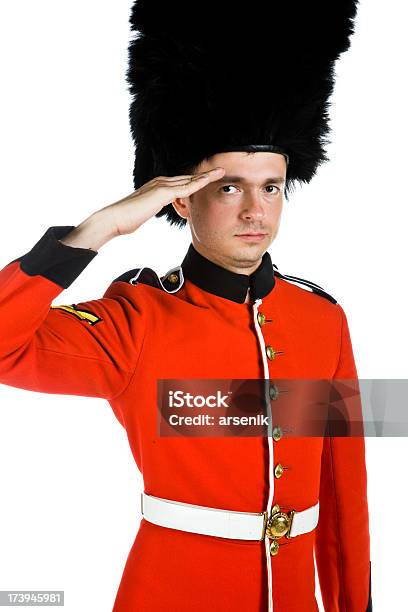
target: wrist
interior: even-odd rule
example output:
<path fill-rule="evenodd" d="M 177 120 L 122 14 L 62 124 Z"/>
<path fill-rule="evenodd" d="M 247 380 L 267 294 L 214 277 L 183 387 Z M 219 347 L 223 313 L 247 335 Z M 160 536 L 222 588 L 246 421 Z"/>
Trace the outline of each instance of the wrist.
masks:
<path fill-rule="evenodd" d="M 92 250 L 97 252 L 104 244 L 118 235 L 117 229 L 112 216 L 104 208 L 92 214 L 76 227 L 60 241 L 62 244 L 76 248 L 83 248 Z"/>

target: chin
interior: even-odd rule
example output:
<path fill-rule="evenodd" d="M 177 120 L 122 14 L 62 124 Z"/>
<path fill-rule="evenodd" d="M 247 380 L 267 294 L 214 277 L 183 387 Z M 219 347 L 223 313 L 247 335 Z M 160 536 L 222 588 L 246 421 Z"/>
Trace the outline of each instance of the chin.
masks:
<path fill-rule="evenodd" d="M 233 254 L 236 258 L 249 260 L 254 262 L 262 256 L 266 250 L 266 246 L 262 240 L 262 243 L 249 243 L 246 245 L 240 245 L 233 250 Z"/>

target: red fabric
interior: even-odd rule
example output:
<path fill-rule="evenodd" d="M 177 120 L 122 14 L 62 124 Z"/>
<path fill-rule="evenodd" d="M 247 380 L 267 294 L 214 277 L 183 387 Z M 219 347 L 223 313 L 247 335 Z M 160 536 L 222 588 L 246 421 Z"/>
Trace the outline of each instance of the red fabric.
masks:
<path fill-rule="evenodd" d="M 65 310 L 49 307 L 63 289 L 42 276 L 27 276 L 16 261 L 0 271 L 0 383 L 43 392 L 100 397 L 108 400 L 118 419 L 126 429 L 132 453 L 144 479 L 145 491 L 152 495 L 205 506 L 262 513 L 268 500 L 268 445 L 266 437 L 197 438 L 160 437 L 157 432 L 156 379 L 167 378 L 263 378 L 262 355 L 255 331 L 251 304 L 240 304 L 205 292 L 187 280 L 174 295 L 141 283 L 134 286 L 119 280 L 111 284 L 101 299 L 78 303 L 74 308 L 96 314 L 102 320 L 94 325 Z M 273 462 L 285 466 L 283 477 L 274 480 L 274 501 L 284 510 L 302 510 L 320 501 L 320 520 L 316 531 L 291 539 L 281 538 L 279 552 L 272 560 L 273 612 L 314 612 L 317 608 L 315 596 L 313 549 L 316 543 L 316 557 L 325 609 L 330 612 L 365 612 L 368 599 L 370 560 L 364 438 L 284 438 L 273 443 Z M 267 611 L 267 576 L 264 543 L 215 538 L 154 526 L 143 519 L 128 557 L 113 612 L 176 610 L 224 612 L 228 610 Z M 266 344 L 283 353 L 268 363 L 271 378 L 345 378 L 357 376 L 346 317 L 341 306 L 277 277 L 275 286 L 259 307 L 270 321 L 260 327 Z"/>

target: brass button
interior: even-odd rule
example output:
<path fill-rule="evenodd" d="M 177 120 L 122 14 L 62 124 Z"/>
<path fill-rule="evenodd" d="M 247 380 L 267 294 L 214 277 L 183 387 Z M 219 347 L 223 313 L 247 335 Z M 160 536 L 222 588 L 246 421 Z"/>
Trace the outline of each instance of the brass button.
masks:
<path fill-rule="evenodd" d="M 274 473 L 276 478 L 280 478 L 283 474 L 284 470 L 283 466 L 279 463 L 275 466 Z"/>
<path fill-rule="evenodd" d="M 277 386 L 275 385 L 277 384 L 272 383 L 269 387 L 269 395 L 271 400 L 276 400 L 279 394 L 279 391 Z"/>
<path fill-rule="evenodd" d="M 274 556 L 278 554 L 279 547 L 279 543 L 275 540 L 273 540 L 270 546 L 270 553 L 273 557 Z"/>
<path fill-rule="evenodd" d="M 273 348 L 273 347 L 268 345 L 267 347 L 266 345 L 266 349 L 267 357 L 271 360 L 273 360 L 275 357 L 275 352 Z"/>
<path fill-rule="evenodd" d="M 272 433 L 272 436 L 275 441 L 279 441 L 282 437 L 283 435 L 282 430 L 279 426 L 275 426 Z"/>
<path fill-rule="evenodd" d="M 167 278 L 167 280 L 171 283 L 177 283 L 179 280 L 179 276 L 175 273 L 171 273 Z"/>
<path fill-rule="evenodd" d="M 259 325 L 262 326 L 265 322 L 266 318 L 264 313 L 260 312 L 258 312 L 257 317 Z"/>
<path fill-rule="evenodd" d="M 268 345 L 267 347 L 266 345 L 266 352 L 269 359 L 272 360 L 274 359 L 276 355 L 281 354 L 284 352 L 282 351 L 275 351 L 272 346 Z"/>

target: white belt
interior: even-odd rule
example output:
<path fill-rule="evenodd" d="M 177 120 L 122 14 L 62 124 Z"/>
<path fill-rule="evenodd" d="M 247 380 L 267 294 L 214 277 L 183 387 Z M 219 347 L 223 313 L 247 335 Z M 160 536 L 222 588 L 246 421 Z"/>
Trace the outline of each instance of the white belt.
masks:
<path fill-rule="evenodd" d="M 290 538 L 312 531 L 318 525 L 319 509 L 319 502 L 312 506 L 299 512 L 292 510 L 288 514 L 281 512 L 279 506 L 274 505 L 269 518 L 266 512 L 258 513 L 234 511 L 195 505 L 157 497 L 141 492 L 141 509 L 143 517 L 150 522 L 160 526 L 201 534 L 233 539 L 254 540 L 263 540 L 266 534 L 269 538 L 277 539 L 283 536 Z"/>

